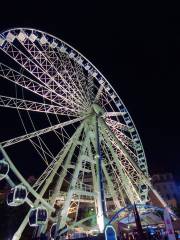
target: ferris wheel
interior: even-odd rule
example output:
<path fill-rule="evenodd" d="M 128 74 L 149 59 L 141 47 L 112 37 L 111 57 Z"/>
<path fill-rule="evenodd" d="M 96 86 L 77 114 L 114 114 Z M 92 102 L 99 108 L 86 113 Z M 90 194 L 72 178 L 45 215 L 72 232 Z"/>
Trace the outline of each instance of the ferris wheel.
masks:
<path fill-rule="evenodd" d="M 17 28 L 8 30 L 0 34 L 0 48 L 1 52 L 0 75 L 4 86 L 7 81 L 8 86 L 12 85 L 15 91 L 8 91 L 0 96 L 0 106 L 5 108 L 9 115 L 14 109 L 22 126 L 23 134 L 1 142 L 2 158 L 0 162 L 0 179 L 6 179 L 12 187 L 7 200 L 8 205 L 17 207 L 26 201 L 31 209 L 14 235 L 13 240 L 19 240 L 27 224 L 33 227 L 41 226 L 40 231 L 46 233 L 47 226 L 51 224 L 52 240 L 65 227 L 71 229 L 85 225 L 86 221 L 94 217 L 100 232 L 104 231 L 105 221 L 113 212 L 130 204 L 136 203 L 143 204 L 148 202 L 148 192 L 151 187 L 145 155 L 139 135 L 128 111 L 116 92 L 107 80 L 94 65 L 75 49 L 63 41 L 47 33 L 38 30 L 25 28 Z M 35 159 L 25 162 L 29 167 L 34 163 L 42 172 L 33 185 L 29 184 L 26 178 L 22 176 L 22 172 L 16 166 L 15 162 L 9 158 L 8 153 L 9 148 L 14 149 L 25 142 L 28 150 L 30 145 L 36 155 Z M 94 206 L 94 215 L 87 217 L 82 216 L 81 209 Z M 14 173 L 13 177 L 9 176 L 10 171 Z M 19 185 L 14 184 L 18 179 Z M 29 153 L 24 148 L 23 152 Z M 20 159 L 21 162 L 27 159 Z"/>

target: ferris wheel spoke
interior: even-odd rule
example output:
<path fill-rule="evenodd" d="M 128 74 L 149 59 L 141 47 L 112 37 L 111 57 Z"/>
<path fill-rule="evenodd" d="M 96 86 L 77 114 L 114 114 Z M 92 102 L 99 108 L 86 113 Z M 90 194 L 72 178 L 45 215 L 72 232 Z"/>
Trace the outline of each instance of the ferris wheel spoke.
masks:
<path fill-rule="evenodd" d="M 140 185 L 140 176 L 138 172 L 134 167 L 130 161 L 126 158 L 121 150 L 117 149 L 117 146 L 114 146 L 112 142 L 111 143 L 113 147 L 113 150 L 120 160 L 120 163 L 126 173 L 126 174 L 130 174 L 130 176 L 129 176 L 132 181 L 133 183 L 134 181 L 134 184 L 138 186 L 139 183 Z"/>
<path fill-rule="evenodd" d="M 101 134 L 101 142 L 103 143 L 102 147 L 104 151 L 105 157 L 107 157 L 107 161 L 106 166 L 108 166 L 109 169 L 111 165 L 111 174 L 108 175 L 111 176 L 111 180 L 113 175 L 115 178 L 114 184 L 119 191 L 118 192 L 124 199 L 124 196 L 122 192 L 123 190 L 127 195 L 130 200 L 131 198 L 132 204 L 134 199 L 133 197 L 132 199 L 131 192 L 129 195 L 128 190 L 126 184 L 124 180 L 124 174 L 122 169 L 120 165 L 120 167 L 119 172 L 116 165 L 117 165 L 117 159 L 120 163 L 121 156 L 120 159 L 115 152 L 114 154 L 114 151 L 113 144 L 106 139 L 107 138 L 107 134 L 104 138 L 104 134 Z M 94 141 L 91 136 L 91 141 L 93 145 Z M 121 203 L 122 205 L 123 201 L 121 198 Z M 108 173 L 110 173 L 109 170 Z M 117 202 L 117 199 L 116 200 Z"/>
<path fill-rule="evenodd" d="M 74 116 L 78 115 L 78 109 L 75 110 L 75 108 L 64 106 L 61 102 L 61 101 L 55 92 L 50 91 L 50 90 L 39 83 L 32 80 L 23 75 L 9 67 L 4 64 L 0 63 L 0 76 L 28 90 L 54 103 L 59 106 L 62 111 L 62 113 L 64 108 L 64 113 L 67 114 Z"/>
<path fill-rule="evenodd" d="M 92 104 L 90 103 L 94 102 L 95 96 L 95 91 L 94 78 L 88 71 L 88 75 L 86 77 L 81 66 L 77 63 L 76 62 L 75 67 L 76 71 L 78 76 L 80 77 L 78 78 L 81 84 L 80 84 L 82 89 L 83 87 L 83 92 L 86 96 L 88 100 L 89 103 Z"/>
<path fill-rule="evenodd" d="M 103 115 L 103 117 L 115 117 L 122 116 L 125 114 L 122 112 L 105 112 Z"/>
<path fill-rule="evenodd" d="M 78 88 L 78 92 L 80 92 L 80 95 L 83 100 L 84 98 L 85 103 L 90 104 L 90 102 L 87 95 L 85 90 L 86 88 L 86 78 L 81 66 L 75 61 L 74 62 L 73 61 L 74 65 L 73 67 L 71 60 L 67 57 L 67 54 L 63 53 L 61 49 L 63 49 L 63 46 L 62 48 L 58 48 L 58 54 L 61 64 L 60 64 L 62 71 L 64 74 L 65 78 L 66 78 L 70 77 L 72 84 L 73 82 L 75 86 L 76 85 L 75 89 Z"/>
<path fill-rule="evenodd" d="M 120 162 L 122 168 L 123 168 L 126 175 L 134 185 L 137 189 L 141 189 L 141 186 L 144 185 L 151 187 L 149 183 L 149 181 L 146 176 L 142 173 L 140 169 L 136 164 L 137 159 L 133 159 L 131 155 L 129 154 L 127 149 L 125 148 L 123 151 L 123 146 L 118 142 L 116 137 L 114 135 L 114 139 L 113 141 L 109 139 L 109 143 L 110 142 L 108 145 L 109 146 L 110 143 L 112 144 L 114 151 L 121 161 Z M 136 195 L 138 194 L 136 189 L 134 192 L 135 196 Z M 139 196 L 147 193 L 145 192 L 144 192 L 140 194 L 139 192 Z M 109 135 L 106 135 L 105 139 L 108 139 L 107 136 Z M 117 142 L 116 143 L 116 144 L 113 143 Z"/>
<path fill-rule="evenodd" d="M 140 177 L 139 173 L 137 171 L 127 159 L 121 154 L 121 164 L 123 167 L 127 175 L 128 173 L 129 177 L 134 184 L 138 187 L 140 183 L 141 180 Z M 117 155 L 119 155 L 119 153 L 117 150 Z"/>
<path fill-rule="evenodd" d="M 0 106 L 5 107 L 18 109 L 22 110 L 40 112 L 45 113 L 50 114 L 48 113 L 55 114 L 66 115 L 69 109 L 64 108 L 59 106 L 55 106 L 53 105 L 40 103 L 32 101 L 21 99 L 14 98 L 0 95 Z M 71 112 L 70 111 L 69 116 L 71 116 Z M 73 117 L 73 114 L 72 115 Z"/>
<path fill-rule="evenodd" d="M 61 123 L 47 128 L 42 129 L 38 131 L 33 132 L 28 134 L 23 135 L 19 137 L 14 138 L 3 142 L 1 142 L 2 147 L 7 147 L 20 142 L 31 139 L 31 138 L 39 136 L 55 130 L 72 124 L 83 120 L 84 118 L 85 117 L 80 117 L 78 118 Z"/>
<path fill-rule="evenodd" d="M 132 182 L 132 179 L 130 178 L 131 172 L 128 172 L 128 175 L 124 165 L 121 164 L 122 159 L 119 160 L 119 158 L 118 154 L 114 151 L 112 143 L 108 140 L 106 134 L 104 138 L 105 140 L 106 138 L 106 142 L 110 150 L 111 154 L 116 165 L 117 169 L 119 173 L 118 175 L 120 179 L 123 183 L 123 186 L 132 204 L 134 202 L 139 202 L 140 200 L 139 195 L 137 190 Z"/>
<path fill-rule="evenodd" d="M 48 161 L 46 156 L 49 155 L 47 156 L 53 157 L 48 154 L 50 153 L 47 153 L 47 151 L 43 149 L 42 144 L 40 141 L 40 137 L 38 137 L 39 144 L 35 143 L 36 142 L 31 139 L 28 140 L 32 143 L 32 144 L 41 158 L 42 158 L 46 165 L 48 165 Z"/>
<path fill-rule="evenodd" d="M 123 138 L 121 137 L 123 136 L 119 137 L 114 131 L 112 131 L 115 135 L 119 142 L 121 142 L 122 145 L 124 150 L 125 150 L 124 153 L 122 149 L 121 148 L 122 154 L 123 152 L 125 156 L 126 155 L 125 152 L 127 152 L 129 156 L 133 159 L 133 161 L 137 162 L 137 157 L 135 153 L 130 149 L 128 145 L 129 145 L 129 142 Z M 114 146 L 115 148 L 120 149 L 119 146 L 115 140 L 114 142 L 114 140 L 107 132 L 108 137 L 109 135 L 110 140 Z"/>
<path fill-rule="evenodd" d="M 105 83 L 104 83 L 102 84 L 101 84 L 96 95 L 94 99 L 94 102 L 98 102 L 102 93 L 103 92 Z"/>
<path fill-rule="evenodd" d="M 118 125 L 115 125 L 108 123 L 108 125 L 110 128 L 114 133 L 119 140 L 128 147 L 129 146 L 133 148 L 134 149 L 136 149 L 136 146 L 133 140 L 127 136 L 121 131 L 117 128 L 115 127 Z"/>
<path fill-rule="evenodd" d="M 109 96 L 105 90 L 105 84 L 101 91 L 101 94 L 99 94 L 99 101 L 98 101 L 104 110 L 105 108 L 106 110 L 106 105 L 107 107 L 112 106 L 110 105 L 114 102 L 113 98 Z M 111 108 L 112 110 L 112 107 Z"/>
<path fill-rule="evenodd" d="M 15 61 L 19 64 L 29 72 L 44 85 L 51 91 L 58 96 L 59 100 L 64 101 L 67 105 L 76 107 L 77 108 L 82 111 L 83 110 L 85 110 L 84 107 L 79 105 L 75 100 L 73 101 L 71 100 L 72 96 L 68 95 L 68 91 L 59 84 L 57 87 L 57 82 L 55 81 L 53 77 L 52 77 L 29 58 L 21 51 L 15 46 L 10 42 L 6 41 L 6 43 L 1 47 L 4 52 L 8 55 Z M 68 99 L 68 96 L 70 96 L 70 99 Z"/>
<path fill-rule="evenodd" d="M 107 171 L 107 170 L 103 165 L 103 169 L 106 179 L 108 178 L 110 179 L 106 181 L 109 182 L 109 191 L 112 192 L 111 194 L 113 198 L 114 204 L 118 210 L 119 209 L 120 209 L 126 205 L 125 198 L 125 193 L 124 195 L 125 190 L 119 175 L 119 173 L 112 164 L 112 172 Z M 106 176 L 107 174 L 108 176 L 108 177 Z M 115 191 L 115 193 L 113 192 Z M 118 191 L 118 195 L 117 193 Z M 113 190 L 114 188 L 114 191 Z"/>
<path fill-rule="evenodd" d="M 62 163 L 64 159 L 69 152 L 69 151 L 74 143 L 75 143 L 81 133 L 82 130 L 84 125 L 83 122 L 82 122 L 80 126 L 77 129 L 73 135 L 60 151 L 53 160 L 47 167 L 46 169 L 41 175 L 33 186 L 37 191 L 46 180 L 50 175 L 55 175 L 59 167 Z M 52 176 L 50 177 L 53 178 Z"/>
<path fill-rule="evenodd" d="M 60 162 L 63 161 L 72 144 L 72 139 L 70 139 L 70 140 L 61 150 L 53 160 L 50 164 L 48 164 L 46 169 L 45 170 L 37 180 L 34 184 L 33 187 L 34 189 L 38 190 L 42 185 L 43 184 L 44 184 L 47 178 L 53 173 L 53 175 L 55 175 L 58 169 L 57 167 L 57 162 L 58 162 L 62 163 Z M 58 164 L 59 166 L 60 164 L 58 163 Z"/>
<path fill-rule="evenodd" d="M 58 49 L 59 52 L 59 48 L 53 48 L 50 46 L 49 42 L 46 43 L 47 40 L 46 39 L 44 35 L 41 39 L 45 38 L 44 39 L 45 43 L 41 43 L 43 42 L 39 39 L 39 42 L 41 46 L 42 50 L 42 52 L 48 59 L 55 68 L 58 74 L 60 74 L 62 80 L 68 87 L 71 92 L 73 89 L 73 92 L 80 101 L 81 103 L 83 102 L 87 103 L 87 99 L 85 95 L 84 96 L 82 91 L 83 89 L 80 84 L 79 81 L 76 81 L 74 70 L 71 63 L 66 61 L 64 65 L 64 63 L 61 56 L 64 53 L 60 53 L 62 54 L 58 56 L 57 49 Z M 75 88 L 75 93 L 74 91 Z M 69 80 L 70 78 L 70 82 Z"/>
<path fill-rule="evenodd" d="M 113 172 L 112 174 L 115 176 L 115 184 L 116 182 L 119 189 L 120 195 L 122 191 L 125 191 L 127 196 L 129 196 L 129 198 L 132 203 L 135 201 L 135 202 L 140 201 L 140 199 L 137 191 L 132 184 L 132 181 L 131 183 L 128 175 L 132 173 L 130 172 L 127 174 L 124 170 L 125 167 L 121 165 L 121 155 L 119 155 L 118 156 L 116 147 L 114 147 L 114 144 L 109 137 L 108 133 L 104 131 L 101 135 L 102 137 L 101 142 L 107 145 L 105 146 L 108 147 L 109 151 L 111 152 L 112 160 L 107 162 L 108 167 L 110 167 L 109 164 L 112 166 Z M 108 155 L 106 150 L 104 153 L 109 161 L 109 153 Z M 94 141 L 91 137 L 92 144 Z M 123 196 L 123 192 L 122 194 L 121 198 Z M 133 190 L 132 192 L 132 188 L 133 186 Z"/>
<path fill-rule="evenodd" d="M 109 126 L 113 126 L 113 127 L 122 131 L 126 131 L 129 132 L 130 128 L 126 125 L 119 122 L 111 119 L 112 118 L 107 117 L 105 120 L 107 125 Z"/>
<path fill-rule="evenodd" d="M 149 183 L 148 177 L 143 173 L 139 167 L 136 162 L 128 152 L 127 150 L 117 138 L 114 134 L 115 133 L 111 132 L 107 125 L 101 119 L 101 123 L 104 128 L 109 132 L 109 136 L 105 130 L 104 132 L 105 136 L 105 140 L 110 137 L 113 139 L 113 144 L 114 142 L 116 143 L 115 145 L 116 147 L 119 151 L 120 156 L 124 156 L 124 158 L 125 162 L 131 171 L 132 176 L 138 179 L 139 179 L 140 182 L 139 187 L 143 183 L 148 185 Z"/>
<path fill-rule="evenodd" d="M 102 148 L 103 148 L 105 156 L 105 157 L 107 160 L 108 161 L 103 164 L 103 170 L 107 180 L 108 176 L 110 179 L 109 187 L 111 191 L 114 189 L 115 192 L 112 192 L 114 200 L 115 205 L 119 208 L 117 209 L 119 209 L 126 205 L 124 196 L 123 192 L 124 190 L 123 183 L 122 181 L 118 181 L 119 178 L 118 177 L 117 169 L 114 165 L 113 157 L 112 156 L 109 151 L 109 146 L 108 148 L 107 144 L 103 144 Z M 104 140 L 103 143 L 105 143 Z M 120 204 L 120 208 L 119 206 Z"/>
<path fill-rule="evenodd" d="M 127 137 L 127 136 L 117 129 L 113 128 L 111 125 L 107 124 L 108 128 L 109 127 L 113 134 L 115 134 L 115 135 L 119 142 L 121 142 L 121 143 L 123 147 L 128 153 L 135 162 L 137 162 L 137 157 L 135 153 L 132 149 L 135 149 L 135 145 L 131 138 Z M 110 140 L 114 146 L 118 149 L 119 149 L 117 142 L 115 141 L 114 140 L 111 136 L 110 132 L 108 131 L 106 131 L 106 133 L 109 137 Z M 102 131 L 104 132 L 103 129 Z M 131 150 L 130 148 L 131 146 Z"/>
<path fill-rule="evenodd" d="M 110 129 L 108 129 L 108 128 L 103 121 L 100 122 L 104 124 L 103 125 L 106 129 L 106 131 L 103 131 L 104 139 L 106 142 L 108 138 L 108 140 L 113 146 L 116 151 L 118 151 L 119 154 L 118 155 L 122 157 L 123 155 L 124 157 L 132 168 L 135 169 L 135 173 L 136 172 L 140 171 L 139 167 L 137 166 L 135 161 L 128 151 L 127 149 L 117 137 L 113 132 L 112 133 Z M 136 156 L 133 152 L 134 156 L 135 158 Z"/>
<path fill-rule="evenodd" d="M 113 157 L 115 157 L 113 153 L 113 148 L 112 144 L 110 148 L 104 140 L 102 140 L 104 144 L 103 143 L 103 148 L 105 155 L 105 156 L 107 159 L 107 163 L 104 163 L 104 168 L 110 178 L 112 182 L 113 186 L 111 189 L 116 188 L 116 191 L 118 188 L 118 194 L 115 195 L 115 197 L 118 196 L 118 199 L 121 205 L 121 206 L 125 206 L 125 197 L 123 193 L 123 192 L 127 192 L 126 191 L 124 184 L 124 183 L 121 178 L 119 173 L 115 162 Z M 118 156 L 120 161 L 121 157 Z M 117 198 L 116 200 L 116 205 L 117 203 Z"/>
<path fill-rule="evenodd" d="M 86 95 L 87 95 L 90 102 L 93 103 L 95 98 L 95 94 L 96 88 L 94 81 L 95 81 L 94 76 L 89 73 L 88 72 L 87 81 L 87 86 Z"/>
<path fill-rule="evenodd" d="M 123 150 L 124 148 L 124 153 L 127 152 L 129 156 L 133 159 L 133 161 L 137 162 L 138 159 L 137 156 L 134 151 L 132 151 L 133 148 L 134 150 L 136 146 L 135 144 L 132 140 L 132 139 L 127 136 L 113 126 L 108 123 L 107 123 L 102 119 L 101 118 L 101 122 L 103 122 L 103 125 L 106 126 L 106 133 L 109 137 L 109 138 L 113 144 L 117 149 L 120 149 L 118 144 L 117 141 L 116 142 L 112 136 L 112 132 L 118 141 L 124 147 L 121 150 L 123 153 Z M 131 147 L 132 149 L 129 148 Z M 103 131 L 104 133 L 104 130 Z"/>
<path fill-rule="evenodd" d="M 116 134 L 117 139 L 120 141 L 124 148 L 132 159 L 137 165 L 138 158 L 135 152 L 135 151 L 132 150 L 133 147 L 128 145 L 131 145 L 125 140 L 123 139 L 125 138 L 119 138 Z M 112 142 L 117 149 L 120 149 L 117 143 L 111 139 Z M 125 152 L 124 153 L 125 155 Z"/>
<path fill-rule="evenodd" d="M 38 136 L 37 139 L 30 139 L 30 141 L 36 150 L 43 160 L 48 166 L 49 163 L 47 162 L 49 162 L 47 158 L 48 156 L 51 160 L 54 159 L 54 155 L 45 142 L 41 137 L 42 136 Z M 38 141 L 35 141 L 36 140 Z"/>
<path fill-rule="evenodd" d="M 41 47 L 41 48 L 37 45 L 35 41 L 34 41 L 29 37 L 28 37 L 24 31 L 22 31 L 19 33 L 24 35 L 24 36 L 22 41 L 20 38 L 17 38 L 23 47 L 28 51 L 32 58 L 36 61 L 49 77 L 53 78 L 54 85 L 56 84 L 57 87 L 61 89 L 65 92 L 71 93 L 73 99 L 79 100 L 79 94 L 77 94 L 79 91 L 75 85 L 73 87 L 70 85 L 70 81 L 66 81 L 62 74 L 62 72 L 58 71 L 56 67 L 54 67 L 59 65 L 59 61 L 57 64 L 58 59 L 53 59 L 53 61 L 49 61 L 51 60 L 47 57 L 46 48 L 46 51 L 42 51 L 43 46 L 45 43 L 43 42 L 43 38 L 45 42 L 45 38 L 46 39 L 44 35 L 39 42 L 39 44 Z M 83 102 L 81 98 L 78 102 L 82 104 Z M 76 89 L 76 91 L 73 90 Z M 68 91 L 67 89 L 68 87 Z"/>

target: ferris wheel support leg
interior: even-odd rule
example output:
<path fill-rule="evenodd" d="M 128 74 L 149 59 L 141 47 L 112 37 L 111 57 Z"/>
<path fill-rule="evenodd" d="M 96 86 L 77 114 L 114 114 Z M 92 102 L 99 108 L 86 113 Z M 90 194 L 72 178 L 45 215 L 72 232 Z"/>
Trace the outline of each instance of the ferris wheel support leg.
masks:
<path fill-rule="evenodd" d="M 95 167 L 93 162 L 91 162 L 91 168 L 92 174 L 93 180 L 92 178 L 93 183 L 93 187 L 94 187 L 93 191 L 96 192 L 97 192 L 97 179 L 95 171 Z M 91 150 L 90 141 L 87 147 L 88 153 L 88 154 L 91 160 L 92 158 L 93 160 L 92 148 Z M 92 138 L 92 137 L 91 135 L 90 140 L 94 147 L 95 149 L 95 144 Z M 97 203 L 95 196 L 94 198 L 95 202 L 95 207 L 97 211 L 97 205 L 96 207 Z"/>
<path fill-rule="evenodd" d="M 79 155 L 75 170 L 73 176 L 68 193 L 64 203 L 61 211 L 59 215 L 59 220 L 57 225 L 58 226 L 56 227 L 60 229 L 61 228 L 65 225 L 68 213 L 68 211 L 71 201 L 74 191 L 78 178 L 82 163 L 83 159 L 81 156 L 82 155 L 85 153 L 88 143 L 89 139 L 89 133 L 86 137 L 84 142 L 83 143 L 82 149 Z M 58 229 L 56 231 L 57 233 Z"/>
<path fill-rule="evenodd" d="M 93 191 L 96 192 L 97 192 L 97 181 L 96 177 L 95 168 L 93 163 L 91 163 L 91 167 L 93 179 L 93 184 L 94 188 Z M 94 197 L 95 204 L 96 216 L 98 211 L 96 210 L 98 210 L 97 201 L 96 197 Z M 93 158 L 94 157 L 90 158 L 93 159 Z"/>
<path fill-rule="evenodd" d="M 97 221 L 99 228 L 100 232 L 103 233 L 104 231 L 105 225 L 106 207 L 105 201 L 104 186 L 103 178 L 102 165 L 103 160 L 102 157 L 100 141 L 99 134 L 99 118 L 96 114 L 95 119 L 95 126 L 96 130 L 95 134 L 96 148 L 96 159 L 95 159 L 97 163 L 96 165 L 97 165 L 97 202 L 98 208 Z"/>
<path fill-rule="evenodd" d="M 56 197 L 58 197 L 62 185 L 65 177 L 67 173 L 67 171 L 68 165 L 69 165 L 73 155 L 75 148 L 77 145 L 77 139 L 79 138 L 81 131 L 79 131 L 77 136 L 75 137 L 77 138 L 73 140 L 75 140 L 70 149 L 67 157 L 65 160 L 65 162 L 62 170 L 60 174 L 60 176 L 57 182 L 53 192 L 54 192 L 52 196 L 50 201 L 52 205 L 53 204 L 54 204 Z M 58 229 L 60 225 L 61 221 L 61 211 L 59 210 L 57 215 L 58 215 L 57 225 L 55 235 L 56 237 L 58 233 Z M 81 128 L 80 130 L 82 130 Z"/>
<path fill-rule="evenodd" d="M 81 127 L 76 133 L 77 133 L 74 139 L 74 141 L 70 149 L 69 148 L 69 152 L 64 164 L 63 168 L 60 174 L 60 176 L 57 182 L 53 192 L 54 192 L 51 198 L 51 204 L 53 204 L 56 198 L 59 194 L 59 192 L 63 183 L 65 177 L 67 173 L 67 169 L 73 156 L 74 151 L 77 145 L 77 142 L 80 136 L 82 129 Z"/>
<path fill-rule="evenodd" d="M 95 166 L 93 162 L 91 162 L 91 168 L 93 180 L 93 188 L 94 186 L 93 191 L 96 192 L 97 192 L 97 178 L 95 170 Z M 92 158 L 93 160 L 92 148 L 91 150 L 90 141 L 87 147 L 88 149 L 88 154 L 91 160 Z M 94 196 L 94 203 L 96 215 L 97 217 L 98 211 L 97 197 Z M 95 149 L 95 143 L 91 135 L 90 139 L 92 144 L 93 144 L 93 145 Z M 97 222 L 97 218 L 96 216 L 96 220 Z"/>
<path fill-rule="evenodd" d="M 107 181 L 108 188 L 112 197 L 114 203 L 116 207 L 116 208 L 121 209 L 122 207 L 120 204 L 120 203 L 117 196 L 116 197 L 116 193 L 112 182 L 110 177 L 109 176 L 109 175 L 104 164 L 102 165 L 103 169 L 104 175 Z"/>

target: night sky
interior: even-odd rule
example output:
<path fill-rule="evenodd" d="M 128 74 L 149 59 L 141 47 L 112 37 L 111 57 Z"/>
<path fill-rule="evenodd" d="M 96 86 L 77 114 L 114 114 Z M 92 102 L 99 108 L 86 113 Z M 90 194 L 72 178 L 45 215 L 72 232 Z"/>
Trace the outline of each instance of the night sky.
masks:
<path fill-rule="evenodd" d="M 37 5 L 29 1 L 24 1 L 25 6 L 16 2 L 12 5 L 5 3 L 1 4 L 0 25 L 0 31 L 15 27 L 30 27 L 46 31 L 60 38 L 73 46 L 89 59 L 107 78 L 112 85 L 116 90 L 128 109 L 133 119 L 141 137 L 145 151 L 150 172 L 151 173 L 163 172 L 168 171 L 174 173 L 177 177 L 180 176 L 180 110 L 179 103 L 180 89 L 179 85 L 180 75 L 180 17 L 177 6 L 167 6 L 133 5 L 128 1 L 127 6 L 114 4 L 112 0 L 108 5 L 103 1 L 97 5 L 92 1 L 70 1 L 63 5 L 59 0 L 59 4 L 49 1 L 49 4 L 44 3 Z"/>

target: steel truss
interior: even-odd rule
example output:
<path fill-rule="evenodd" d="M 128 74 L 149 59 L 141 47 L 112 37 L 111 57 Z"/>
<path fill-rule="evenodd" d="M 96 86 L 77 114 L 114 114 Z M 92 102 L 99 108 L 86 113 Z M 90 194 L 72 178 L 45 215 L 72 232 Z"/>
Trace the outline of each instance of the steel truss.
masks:
<path fill-rule="evenodd" d="M 71 229 L 85 223 L 86 219 L 78 221 L 81 216 L 80 212 L 84 205 L 94 207 L 99 229 L 103 232 L 103 226 L 100 226 L 100 219 L 110 217 L 112 212 L 125 206 L 129 203 L 148 203 L 148 192 L 150 188 L 165 207 L 166 204 L 152 187 L 149 178 L 145 155 L 141 141 L 132 119 L 122 101 L 107 80 L 90 61 L 73 48 L 63 41 L 49 34 L 33 29 L 19 28 L 9 30 L 0 34 L 0 49 L 13 64 L 0 63 L 0 77 L 15 86 L 15 96 L 8 96 L 0 95 L 0 106 L 9 109 L 16 109 L 24 130 L 24 134 L 1 142 L 2 151 L 16 177 L 28 188 L 28 201 L 30 208 L 43 204 L 48 210 L 51 222 L 57 223 L 56 234 L 66 223 Z M 34 184 L 30 186 L 17 169 L 4 150 L 11 146 L 15 148 L 17 144 L 21 144 L 27 140 L 33 146 L 37 153 L 47 166 Z M 99 145 L 102 155 L 102 171 L 104 194 L 106 205 L 103 211 L 100 193 L 102 189 L 99 177 L 98 162 L 99 156 L 97 141 L 99 141 Z M 28 214 L 14 235 L 13 240 L 19 240 L 28 222 Z M 43 114 L 48 127 L 42 128 L 41 123 L 37 124 L 35 114 Z M 59 149 L 58 153 L 47 140 L 49 135 L 54 138 L 53 145 Z M 6 176 L 7 181 L 13 185 L 13 180 Z M 47 225 L 40 230 L 46 232 Z M 33 130 L 29 132 L 28 123 Z M 98 139 L 96 128 L 98 122 Z M 31 194 L 35 200 L 31 201 Z M 47 195 L 48 191 L 52 193 Z"/>

